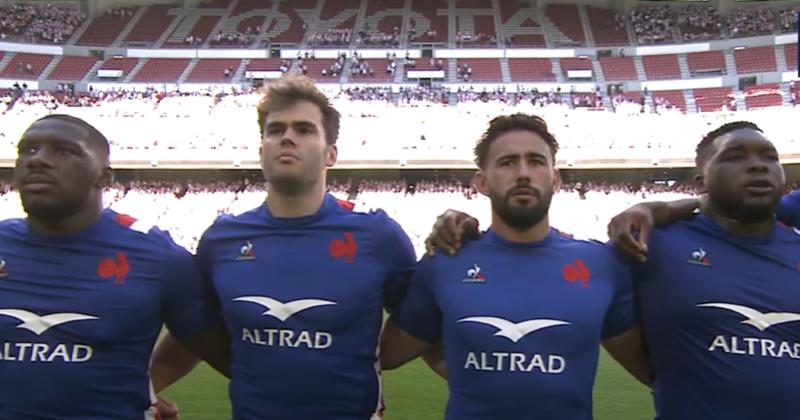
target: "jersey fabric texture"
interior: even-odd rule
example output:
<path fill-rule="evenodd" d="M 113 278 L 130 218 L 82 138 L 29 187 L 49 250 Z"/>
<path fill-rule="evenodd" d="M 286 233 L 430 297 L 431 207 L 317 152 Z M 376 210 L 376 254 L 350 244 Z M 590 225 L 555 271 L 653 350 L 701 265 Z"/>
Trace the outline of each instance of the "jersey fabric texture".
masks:
<path fill-rule="evenodd" d="M 506 241 L 490 229 L 468 243 L 455 255 L 437 254 L 420 262 L 414 275 L 408 295 L 394 314 L 394 321 L 411 335 L 428 342 L 443 341 L 450 393 L 445 418 L 455 420 L 486 419 L 522 419 L 583 420 L 592 418 L 592 387 L 597 367 L 600 341 L 627 331 L 635 322 L 630 272 L 611 247 L 599 243 L 574 240 L 553 229 L 544 240 L 531 243 L 517 243 Z"/>
<path fill-rule="evenodd" d="M 211 326 L 213 315 L 203 304 L 203 283 L 193 257 L 158 228 L 145 226 L 128 216 L 106 209 L 97 223 L 75 234 L 46 237 L 30 231 L 24 219 L 11 219 L 0 222 L 0 420 L 78 419 L 82 420 L 145 419 L 153 415 L 148 366 L 153 345 L 165 322 L 174 336 L 181 337 L 201 332 Z"/>
<path fill-rule="evenodd" d="M 321 207 L 314 215 L 296 218 L 276 218 L 265 205 L 238 216 L 221 216 L 203 235 L 197 252 L 201 270 L 213 286 L 230 335 L 232 355 L 230 393 L 234 419 L 297 419 L 366 420 L 379 412 L 382 405 L 377 351 L 384 307 L 391 308 L 402 298 L 415 263 L 414 251 L 410 241 L 398 224 L 381 211 L 363 213 L 350 211 L 327 194 Z"/>
<path fill-rule="evenodd" d="M 658 420 L 748 420 L 757 419 L 786 420 L 797 419 L 800 412 L 800 401 L 796 381 L 800 373 L 800 258 L 800 236 L 793 230 L 777 223 L 767 237 L 747 237 L 730 234 L 703 213 L 692 219 L 654 230 L 649 241 L 648 261 L 637 269 L 635 277 L 640 292 L 643 326 L 650 351 L 655 378 L 653 391 Z"/>

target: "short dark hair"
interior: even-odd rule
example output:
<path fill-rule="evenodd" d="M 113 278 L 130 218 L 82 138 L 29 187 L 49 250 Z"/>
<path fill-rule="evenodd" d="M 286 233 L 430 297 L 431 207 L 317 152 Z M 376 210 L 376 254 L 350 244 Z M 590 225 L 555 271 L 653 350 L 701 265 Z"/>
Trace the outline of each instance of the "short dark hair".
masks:
<path fill-rule="evenodd" d="M 554 136 L 548 129 L 546 122 L 539 116 L 521 113 L 496 117 L 490 121 L 489 126 L 478 141 L 474 149 L 475 162 L 479 168 L 484 169 L 486 165 L 491 144 L 499 137 L 511 131 L 527 131 L 535 133 L 542 137 L 549 147 L 554 161 L 556 153 L 559 147 L 558 143 Z"/>
<path fill-rule="evenodd" d="M 736 121 L 734 122 L 726 123 L 705 135 L 699 143 L 696 148 L 695 164 L 700 169 L 705 162 L 707 151 L 716 139 L 724 135 L 739 129 L 751 129 L 763 133 L 763 130 L 754 123 L 747 121 Z"/>
<path fill-rule="evenodd" d="M 36 120 L 32 125 L 42 121 L 53 120 L 59 120 L 66 123 L 75 125 L 85 129 L 88 133 L 88 141 L 93 148 L 100 152 L 102 157 L 109 160 L 110 150 L 109 142 L 105 135 L 92 125 L 80 118 L 71 115 L 63 114 L 50 114 Z"/>
<path fill-rule="evenodd" d="M 321 110 L 323 127 L 325 131 L 326 142 L 329 146 L 335 144 L 338 137 L 340 122 L 340 114 L 332 105 L 326 95 L 319 90 L 310 78 L 300 75 L 287 75 L 267 86 L 264 90 L 263 95 L 257 106 L 258 120 L 261 135 L 264 136 L 265 124 L 269 112 L 287 109 L 300 101 L 308 101 L 316 105 Z"/>

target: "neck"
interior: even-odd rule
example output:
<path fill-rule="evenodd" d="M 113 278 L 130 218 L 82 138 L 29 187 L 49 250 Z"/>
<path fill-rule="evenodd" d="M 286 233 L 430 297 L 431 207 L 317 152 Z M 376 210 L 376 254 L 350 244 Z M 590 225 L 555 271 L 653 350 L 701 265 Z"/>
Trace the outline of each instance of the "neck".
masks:
<path fill-rule="evenodd" d="M 713 220 L 728 232 L 736 235 L 747 236 L 765 236 L 770 233 L 774 226 L 774 218 L 770 217 L 761 221 L 747 223 L 733 218 L 725 214 L 716 207 L 709 203 L 705 210 L 706 214 Z"/>
<path fill-rule="evenodd" d="M 494 211 L 492 214 L 492 228 L 498 236 L 510 242 L 537 242 L 545 239 L 550 231 L 549 218 L 547 214 L 535 225 L 527 229 L 521 230 L 510 226 L 503 221 Z"/>
<path fill-rule="evenodd" d="M 268 185 L 267 192 L 266 204 L 271 214 L 277 217 L 288 218 L 293 218 L 307 216 L 311 215 L 317 212 L 322 205 L 325 196 L 324 183 L 317 183 L 310 189 L 298 194 L 287 194 L 271 184 Z"/>
<path fill-rule="evenodd" d="M 30 215 L 26 218 L 27 225 L 32 232 L 43 235 L 69 235 L 80 231 L 96 223 L 101 217 L 103 208 L 102 202 L 98 202 L 97 204 L 68 217 L 57 221 L 41 219 Z"/>

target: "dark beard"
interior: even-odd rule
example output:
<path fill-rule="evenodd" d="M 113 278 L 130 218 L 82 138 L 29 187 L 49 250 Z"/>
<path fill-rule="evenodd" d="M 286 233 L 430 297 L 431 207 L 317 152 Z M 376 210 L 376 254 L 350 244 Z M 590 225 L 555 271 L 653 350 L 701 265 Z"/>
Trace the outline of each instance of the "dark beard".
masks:
<path fill-rule="evenodd" d="M 543 193 L 536 191 L 536 195 L 539 201 L 536 205 L 531 207 L 515 206 L 510 205 L 511 195 L 511 191 L 503 196 L 498 193 L 491 191 L 489 195 L 494 211 L 502 221 L 511 227 L 517 230 L 527 230 L 541 222 L 548 213 L 552 197 L 552 191 L 547 191 Z"/>

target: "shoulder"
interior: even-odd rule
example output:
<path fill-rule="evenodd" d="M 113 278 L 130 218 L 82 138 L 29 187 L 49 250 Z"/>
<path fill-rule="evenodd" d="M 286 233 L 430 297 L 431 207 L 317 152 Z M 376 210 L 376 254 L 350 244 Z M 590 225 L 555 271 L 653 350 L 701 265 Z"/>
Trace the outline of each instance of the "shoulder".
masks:
<path fill-rule="evenodd" d="M 21 218 L 13 218 L 0 221 L 0 234 L 8 234 L 21 233 L 25 231 L 26 224 L 25 219 Z"/>
<path fill-rule="evenodd" d="M 168 232 L 161 229 L 153 222 L 137 218 L 128 214 L 118 213 L 112 210 L 106 210 L 104 216 L 110 225 L 116 232 L 115 236 L 128 243 L 137 243 L 144 247 L 143 249 L 163 253 L 165 251 L 172 254 L 177 253 L 189 253 L 185 249 L 176 244 Z"/>

